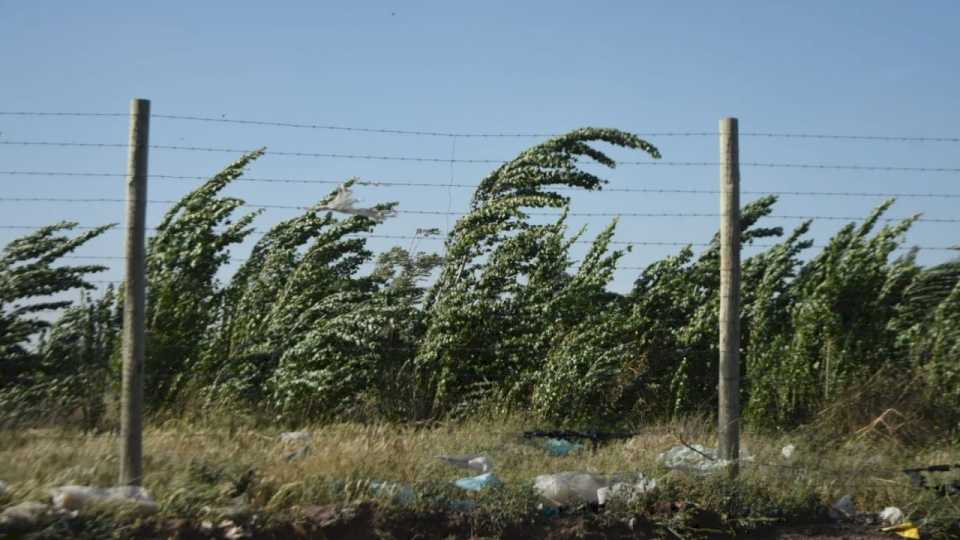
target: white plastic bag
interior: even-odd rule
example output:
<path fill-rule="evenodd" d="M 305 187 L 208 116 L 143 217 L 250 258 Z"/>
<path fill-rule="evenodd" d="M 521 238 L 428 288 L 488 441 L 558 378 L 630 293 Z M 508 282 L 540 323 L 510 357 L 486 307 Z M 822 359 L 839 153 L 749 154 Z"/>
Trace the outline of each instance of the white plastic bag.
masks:
<path fill-rule="evenodd" d="M 105 505 L 130 505 L 139 510 L 152 513 L 158 509 L 156 503 L 144 488 L 137 486 L 123 486 L 108 488 L 100 488 L 85 486 L 69 485 L 54 488 L 50 491 L 53 505 L 57 509 L 79 511 L 86 507 L 96 504 Z"/>

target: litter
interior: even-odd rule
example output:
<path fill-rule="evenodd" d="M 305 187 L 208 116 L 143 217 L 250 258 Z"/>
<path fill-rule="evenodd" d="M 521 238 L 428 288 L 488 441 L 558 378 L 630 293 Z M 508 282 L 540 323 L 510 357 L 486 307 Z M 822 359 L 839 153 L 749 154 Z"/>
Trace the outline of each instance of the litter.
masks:
<path fill-rule="evenodd" d="M 310 442 L 312 437 L 310 432 L 304 431 L 296 431 L 292 432 L 284 432 L 279 435 L 280 443 L 288 448 L 299 445 L 300 447 L 293 451 L 285 454 L 284 459 L 287 461 L 294 461 L 304 458 L 311 449 Z"/>
<path fill-rule="evenodd" d="M 0 481 L 0 497 L 2 497 L 6 495 L 8 491 L 8 486 L 6 482 L 2 481 Z"/>
<path fill-rule="evenodd" d="M 794 458 L 796 450 L 796 446 L 793 444 L 788 444 L 782 448 L 781 453 L 784 459 L 791 462 Z"/>
<path fill-rule="evenodd" d="M 622 439 L 629 439 L 638 435 L 638 433 L 632 432 L 612 432 L 560 430 L 544 431 L 536 430 L 523 432 L 523 437 L 527 439 L 536 438 L 544 438 L 564 440 L 590 440 L 595 451 L 600 444 L 613 440 Z"/>
<path fill-rule="evenodd" d="M 543 516 L 548 517 L 557 517 L 560 513 L 560 509 L 558 506 L 550 505 L 545 505 L 541 503 L 537 505 L 537 508 Z"/>
<path fill-rule="evenodd" d="M 295 451 L 288 453 L 285 457 L 285 461 L 293 461 L 301 459 L 305 457 L 312 447 L 308 444 Z"/>
<path fill-rule="evenodd" d="M 573 452 L 581 450 L 586 447 L 580 443 L 573 443 L 567 439 L 549 438 L 544 443 L 544 447 L 551 456 L 560 457 L 565 456 Z"/>
<path fill-rule="evenodd" d="M 285 444 L 296 443 L 302 443 L 307 444 L 310 440 L 311 436 L 310 432 L 304 431 L 297 431 L 293 432 L 284 432 L 279 434 L 280 442 Z"/>
<path fill-rule="evenodd" d="M 704 447 L 698 444 L 675 446 L 660 454 L 657 460 L 669 469 L 701 474 L 710 473 L 724 468 L 729 465 L 731 461 L 719 459 L 717 449 Z M 753 461 L 753 457 L 741 449 L 739 462 L 746 462 Z"/>
<path fill-rule="evenodd" d="M 463 468 L 475 470 L 483 473 L 487 473 L 493 471 L 493 463 L 491 459 L 485 455 L 475 454 L 474 455 L 454 456 L 437 456 L 437 458 L 451 465 Z"/>
<path fill-rule="evenodd" d="M 646 479 L 643 475 L 639 475 L 638 481 L 634 483 L 618 482 L 608 487 L 604 487 L 597 490 L 598 504 L 602 506 L 611 500 L 620 499 L 630 503 L 634 502 L 639 495 L 653 491 L 657 487 L 657 483 L 655 479 Z"/>
<path fill-rule="evenodd" d="M 43 503 L 32 501 L 27 501 L 7 508 L 2 512 L 0 512 L 0 532 L 31 529 L 47 520 L 50 516 L 50 507 Z"/>
<path fill-rule="evenodd" d="M 409 486 L 395 482 L 373 480 L 369 482 L 370 492 L 375 496 L 389 499 L 396 503 L 404 505 L 412 505 L 416 500 L 416 494 L 413 489 Z"/>
<path fill-rule="evenodd" d="M 921 537 L 919 529 L 916 525 L 908 522 L 898 525 L 881 529 L 882 532 L 892 532 L 904 538 L 915 540 L 919 540 Z"/>
<path fill-rule="evenodd" d="M 571 506 L 581 504 L 603 504 L 612 498 L 629 493 L 636 495 L 647 492 L 656 488 L 656 481 L 640 475 L 632 482 L 623 475 L 603 475 L 583 472 L 568 471 L 537 476 L 534 481 L 534 488 L 537 493 L 553 506 Z"/>
<path fill-rule="evenodd" d="M 581 472 L 562 472 L 558 473 L 537 476 L 534 481 L 534 488 L 542 497 L 555 506 L 568 506 L 586 503 L 599 504 L 597 490 L 611 484 L 608 479 L 600 475 Z"/>
<path fill-rule="evenodd" d="M 848 494 L 842 497 L 834 503 L 828 511 L 828 513 L 832 519 L 840 521 L 838 520 L 851 519 L 856 513 L 856 508 L 852 496 Z"/>
<path fill-rule="evenodd" d="M 354 205 L 357 203 L 352 191 L 348 185 L 340 185 L 334 198 L 328 203 L 317 208 L 321 209 L 368 217 L 379 223 L 384 221 L 388 217 L 392 217 L 396 215 L 396 211 L 392 209 L 359 208 Z"/>
<path fill-rule="evenodd" d="M 902 522 L 904 518 L 904 514 L 902 510 L 896 507 L 886 507 L 878 515 L 881 521 L 886 525 L 892 526 L 897 525 Z"/>
<path fill-rule="evenodd" d="M 459 479 L 453 482 L 458 487 L 467 491 L 472 491 L 474 492 L 483 490 L 484 488 L 496 486 L 501 483 L 494 473 L 490 472 L 476 476 Z"/>
<path fill-rule="evenodd" d="M 223 537 L 227 540 L 240 540 L 252 538 L 251 534 L 238 525 L 232 520 L 223 520 L 217 525 L 223 532 Z"/>
<path fill-rule="evenodd" d="M 78 511 L 90 505 L 97 504 L 116 506 L 123 505 L 130 505 L 139 510 L 150 513 L 157 511 L 158 507 L 156 503 L 144 488 L 137 486 L 124 486 L 108 488 L 99 488 L 84 486 L 69 485 L 55 488 L 50 491 L 54 508 L 58 509 Z"/>

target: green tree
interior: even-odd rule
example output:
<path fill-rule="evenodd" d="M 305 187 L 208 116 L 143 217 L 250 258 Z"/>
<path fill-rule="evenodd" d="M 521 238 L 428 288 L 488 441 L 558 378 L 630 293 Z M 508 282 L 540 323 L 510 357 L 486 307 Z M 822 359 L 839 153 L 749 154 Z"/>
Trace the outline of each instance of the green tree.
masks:
<path fill-rule="evenodd" d="M 109 229 L 112 225 L 94 228 L 72 237 L 60 233 L 76 230 L 77 224 L 72 222 L 61 222 L 43 228 L 10 242 L 0 254 L 0 407 L 9 419 L 30 418 L 38 411 L 37 405 L 49 396 L 50 382 L 58 380 L 60 372 L 69 372 L 72 368 L 68 359 L 49 357 L 45 361 L 37 346 L 44 332 L 51 328 L 52 323 L 40 314 L 54 312 L 70 307 L 73 301 L 53 298 L 75 289 L 91 290 L 95 287 L 86 279 L 89 275 L 107 270 L 103 265 L 57 265 L 60 259 Z"/>
<path fill-rule="evenodd" d="M 531 336 L 519 344 L 516 329 L 537 329 L 537 322 L 525 320 L 517 314 L 538 317 L 551 314 L 536 311 L 539 306 L 520 303 L 519 299 L 544 298 L 563 283 L 566 253 L 558 236 L 563 221 L 550 225 L 529 224 L 524 208 L 568 208 L 570 198 L 544 188 L 553 185 L 599 190 L 606 181 L 578 168 L 578 160 L 585 157 L 612 168 L 615 161 L 587 143 L 600 142 L 644 151 L 658 159 L 659 153 L 651 144 L 632 134 L 612 129 L 584 128 L 556 137 L 525 151 L 487 176 L 474 194 L 469 213 L 457 222 L 447 240 L 445 261 L 439 277 L 427 297 L 427 331 L 416 358 L 419 416 L 434 416 L 452 413 L 476 399 L 484 399 L 499 387 L 509 389 L 529 380 L 529 365 L 544 363 L 545 351 L 534 346 L 539 338 Z M 551 276 L 560 281 L 536 279 L 534 284 L 541 292 L 522 293 L 529 278 Z M 546 266 L 536 269 L 541 261 Z"/>

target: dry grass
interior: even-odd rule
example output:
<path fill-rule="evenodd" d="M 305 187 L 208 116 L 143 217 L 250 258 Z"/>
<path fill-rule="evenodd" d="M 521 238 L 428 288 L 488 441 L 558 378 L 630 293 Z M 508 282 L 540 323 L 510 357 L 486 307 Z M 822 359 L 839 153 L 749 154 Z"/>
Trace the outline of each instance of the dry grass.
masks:
<path fill-rule="evenodd" d="M 477 420 L 422 429 L 393 425 L 336 424 L 303 428 L 312 433 L 309 452 L 301 459 L 289 461 L 284 457 L 296 448 L 279 441 L 279 431 L 243 427 L 223 428 L 224 423 L 211 420 L 200 422 L 172 421 L 149 428 L 145 434 L 145 484 L 166 512 L 182 515 L 200 513 L 202 508 L 231 505 L 239 494 L 252 506 L 282 513 L 300 505 L 332 503 L 371 496 L 363 482 L 372 479 L 412 484 L 418 492 L 469 475 L 434 458 L 442 454 L 486 453 L 494 460 L 496 474 L 508 485 L 526 489 L 535 475 L 568 470 L 605 473 L 638 471 L 659 478 L 662 488 L 656 497 L 688 500 L 743 520 L 811 516 L 844 494 L 852 494 L 861 509 L 877 511 L 886 506 L 898 506 L 916 518 L 960 516 L 960 504 L 948 498 L 935 498 L 928 492 L 914 488 L 900 468 L 960 462 L 960 449 L 948 444 L 917 450 L 888 438 L 857 435 L 827 441 L 805 432 L 776 436 L 745 432 L 742 446 L 754 459 L 744 466 L 741 481 L 734 485 L 720 478 L 699 478 L 665 470 L 657 462 L 657 455 L 682 441 L 715 446 L 714 429 L 700 418 L 642 428 L 640 436 L 562 457 L 552 457 L 519 434 L 532 427 L 519 418 L 492 420 Z M 0 432 L 0 478 L 13 488 L 6 501 L 46 499 L 48 488 L 68 484 L 110 486 L 116 481 L 118 437 L 111 434 L 92 435 L 47 429 Z M 797 446 L 797 459 L 787 462 L 779 452 L 788 442 Z"/>

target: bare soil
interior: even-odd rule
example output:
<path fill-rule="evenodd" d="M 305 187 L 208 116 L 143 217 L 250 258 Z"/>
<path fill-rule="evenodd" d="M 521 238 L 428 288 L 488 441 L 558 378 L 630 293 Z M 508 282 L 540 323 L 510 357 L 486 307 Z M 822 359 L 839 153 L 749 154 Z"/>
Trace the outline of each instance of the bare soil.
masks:
<path fill-rule="evenodd" d="M 389 538 L 400 540 L 429 539 L 475 539 L 484 538 L 556 540 L 567 539 L 694 539 L 717 540 L 731 538 L 796 540 L 803 539 L 839 540 L 866 540 L 899 538 L 894 535 L 881 533 L 853 525 L 827 524 L 812 524 L 801 526 L 782 526 L 739 533 L 710 527 L 720 516 L 704 516 L 703 523 L 676 530 L 657 524 L 642 516 L 613 518 L 602 514 L 584 513 L 552 517 L 544 517 L 512 523 L 495 523 L 468 513 L 456 512 L 418 512 L 381 509 L 372 504 L 366 503 L 350 507 L 312 506 L 301 508 L 297 516 L 250 523 L 217 523 L 180 519 L 146 520 L 118 527 L 102 523 L 92 524 L 78 518 L 53 524 L 40 531 L 23 531 L 0 538 L 39 540 L 58 538 L 84 538 L 181 539 L 186 540 L 233 539 L 270 540 L 293 539 L 330 539 L 369 540 Z"/>

